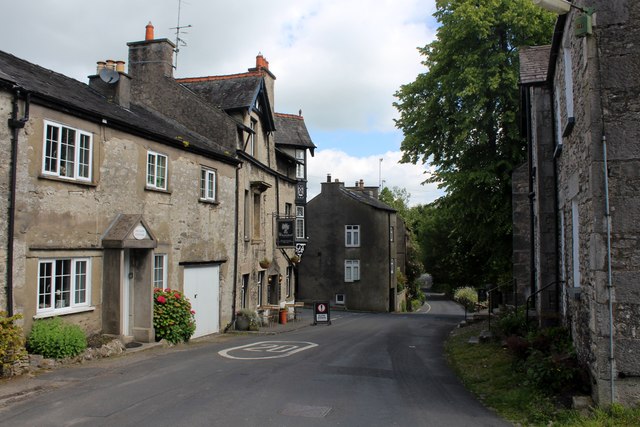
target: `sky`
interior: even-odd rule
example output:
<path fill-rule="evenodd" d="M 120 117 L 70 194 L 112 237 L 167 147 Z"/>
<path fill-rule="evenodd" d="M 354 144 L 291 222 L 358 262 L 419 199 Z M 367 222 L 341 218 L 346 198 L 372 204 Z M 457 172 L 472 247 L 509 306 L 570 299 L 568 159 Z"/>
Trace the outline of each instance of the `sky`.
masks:
<path fill-rule="evenodd" d="M 144 40 L 146 24 L 151 21 L 155 28 L 155 37 L 176 40 L 176 26 L 187 27 L 182 30 L 175 77 L 193 77 L 242 73 L 255 66 L 255 55 L 262 54 L 269 62 L 269 69 L 275 76 L 275 108 L 278 112 L 296 114 L 301 110 L 312 140 L 317 148 L 308 165 L 308 194 L 310 199 L 318 193 L 328 174 L 350 186 L 362 178 L 366 185 L 405 188 L 410 195 L 409 205 L 430 203 L 443 194 L 436 184 L 421 185 L 428 177 L 429 165 L 400 164 L 402 133 L 393 123 L 398 114 L 393 105 L 395 92 L 404 84 L 411 83 L 419 74 L 427 71 L 417 49 L 433 41 L 437 24 L 432 15 L 435 10 L 435 0 L 249 0 L 240 1 L 220 0 L 26 0 L 5 5 L 0 20 L 0 50 L 86 83 L 88 75 L 95 74 L 97 60 L 127 60 L 127 42 Z"/>

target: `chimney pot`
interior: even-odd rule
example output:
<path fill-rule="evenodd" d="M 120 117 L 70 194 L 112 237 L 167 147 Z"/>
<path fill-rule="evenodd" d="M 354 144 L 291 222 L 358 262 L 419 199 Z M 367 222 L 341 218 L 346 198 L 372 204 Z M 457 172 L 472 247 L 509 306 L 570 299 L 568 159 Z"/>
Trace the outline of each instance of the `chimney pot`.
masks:
<path fill-rule="evenodd" d="M 106 64 L 106 62 L 104 61 L 97 61 L 97 74 L 99 74 L 101 70 L 103 70 L 105 68 Z"/>
<path fill-rule="evenodd" d="M 331 174 L 327 174 L 327 183 L 331 183 Z"/>
<path fill-rule="evenodd" d="M 124 73 L 125 71 L 125 61 L 119 60 L 117 61 L 116 62 L 116 71 L 120 73 Z"/>
<path fill-rule="evenodd" d="M 150 20 L 149 22 L 146 26 L 145 39 L 146 41 L 155 39 L 154 38 L 154 27 L 151 22 Z"/>
<path fill-rule="evenodd" d="M 260 69 L 263 68 L 267 70 L 269 69 L 269 64 L 268 62 L 260 52 L 256 57 L 256 68 Z"/>
<path fill-rule="evenodd" d="M 109 58 L 106 62 L 106 68 L 111 70 L 115 70 L 115 61 L 110 59 Z"/>
<path fill-rule="evenodd" d="M 361 180 L 360 178 L 359 183 L 360 188 L 364 189 L 364 182 L 362 178 Z"/>

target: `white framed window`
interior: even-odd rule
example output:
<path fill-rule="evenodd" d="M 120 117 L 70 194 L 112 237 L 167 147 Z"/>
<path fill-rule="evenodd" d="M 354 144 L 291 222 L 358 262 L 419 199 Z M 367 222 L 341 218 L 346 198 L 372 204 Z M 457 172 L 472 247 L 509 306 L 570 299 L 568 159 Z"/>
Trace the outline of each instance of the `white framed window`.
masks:
<path fill-rule="evenodd" d="M 296 166 L 296 178 L 299 179 L 304 179 L 305 177 L 305 150 L 297 149 L 295 150 Z"/>
<path fill-rule="evenodd" d="M 580 249 L 579 251 L 580 244 L 579 221 L 579 210 L 577 200 L 573 199 L 571 202 L 572 226 L 572 269 L 573 287 L 581 287 L 580 261 Z"/>
<path fill-rule="evenodd" d="M 217 173 L 214 169 L 202 168 L 201 171 L 201 192 L 200 199 L 206 201 L 215 202 L 217 199 Z"/>
<path fill-rule="evenodd" d="M 345 282 L 352 282 L 360 280 L 360 260 L 345 260 L 345 269 L 344 278 Z"/>
<path fill-rule="evenodd" d="M 153 277 L 153 284 L 154 288 L 158 288 L 163 289 L 167 288 L 167 254 L 154 254 Z"/>
<path fill-rule="evenodd" d="M 360 225 L 345 225 L 345 247 L 360 247 L 360 236 L 359 238 L 360 230 Z"/>
<path fill-rule="evenodd" d="M 250 123 L 250 127 L 251 131 L 247 148 L 247 153 L 254 157 L 255 157 L 255 145 L 256 147 L 255 140 L 257 123 L 256 120 L 251 119 Z"/>
<path fill-rule="evenodd" d="M 45 121 L 45 132 L 43 150 L 43 162 L 42 173 L 45 175 L 80 181 L 91 181 L 92 171 L 92 160 L 93 156 L 92 147 L 92 136 L 90 133 L 51 122 Z"/>
<path fill-rule="evenodd" d="M 249 274 L 244 274 L 242 277 L 242 281 L 240 299 L 241 299 L 240 303 L 240 307 L 243 308 L 247 308 L 248 287 L 249 283 Z"/>
<path fill-rule="evenodd" d="M 343 294 L 335 294 L 335 303 L 338 305 L 344 305 L 345 303 L 345 295 Z"/>
<path fill-rule="evenodd" d="M 286 291 L 286 296 L 289 297 L 292 295 L 292 285 L 293 271 L 293 267 L 289 266 L 286 269 L 285 285 Z"/>
<path fill-rule="evenodd" d="M 148 151 L 147 156 L 147 177 L 146 182 L 148 188 L 158 189 L 163 190 L 167 190 L 167 156 L 162 154 L 151 151 Z"/>
<path fill-rule="evenodd" d="M 257 306 L 262 306 L 263 302 L 263 287 L 265 272 L 260 270 L 257 274 Z"/>
<path fill-rule="evenodd" d="M 71 309 L 79 307 L 89 307 L 91 299 L 91 285 L 90 262 L 89 258 L 61 258 L 59 259 L 48 259 L 39 261 L 38 280 L 38 303 L 37 310 L 38 314 L 50 312 L 52 313 L 69 311 Z"/>
<path fill-rule="evenodd" d="M 305 214 L 303 206 L 296 206 L 296 222 L 295 227 L 296 239 L 305 239 Z"/>

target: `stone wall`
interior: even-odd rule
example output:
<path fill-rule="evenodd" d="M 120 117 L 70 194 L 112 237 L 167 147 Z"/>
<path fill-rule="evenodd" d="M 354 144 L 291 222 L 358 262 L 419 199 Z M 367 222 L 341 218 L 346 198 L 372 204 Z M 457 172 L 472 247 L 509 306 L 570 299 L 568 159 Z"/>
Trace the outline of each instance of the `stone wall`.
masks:
<path fill-rule="evenodd" d="M 635 332 L 640 329 L 640 293 L 636 290 L 640 269 L 640 185 L 640 82 L 634 77 L 640 67 L 640 51 L 630 47 L 640 45 L 640 5 L 632 0 L 590 2 L 598 12 L 593 36 L 578 38 L 574 36 L 575 12 L 569 15 L 564 31 L 563 45 L 571 52 L 575 128 L 563 138 L 563 150 L 558 162 L 559 204 L 564 226 L 562 231 L 565 265 L 563 273 L 567 278 L 567 290 L 579 288 L 579 299 L 568 293 L 566 297 L 567 319 L 571 326 L 579 357 L 590 369 L 594 382 L 594 397 L 598 403 L 608 403 L 611 398 L 611 382 L 613 373 L 615 400 L 629 404 L 637 404 L 640 400 L 640 339 Z M 608 289 L 607 240 L 607 225 L 605 187 L 604 141 L 606 137 L 606 141 L 611 233 L 611 256 L 612 288 Z M 557 58 L 554 88 L 564 95 L 567 69 L 561 50 Z M 615 360 L 612 373 L 610 362 L 609 300 L 613 306 L 613 349 Z M 574 259 L 573 237 L 576 227 L 579 231 L 578 259 Z M 567 119 L 567 102 L 561 97 L 563 124 Z M 573 264 L 579 265 L 579 283 L 574 279 Z"/>

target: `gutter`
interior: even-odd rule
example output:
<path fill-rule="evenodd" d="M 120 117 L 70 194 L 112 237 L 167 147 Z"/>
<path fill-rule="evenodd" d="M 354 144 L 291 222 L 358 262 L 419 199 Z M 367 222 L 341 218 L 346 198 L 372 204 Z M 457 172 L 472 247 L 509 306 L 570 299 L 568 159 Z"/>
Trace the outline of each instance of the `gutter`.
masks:
<path fill-rule="evenodd" d="M 14 92 L 12 103 L 11 117 L 8 121 L 8 126 L 12 131 L 11 144 L 10 183 L 10 196 L 8 209 L 7 240 L 7 275 L 6 286 L 7 308 L 8 317 L 12 317 L 14 313 L 13 306 L 13 278 L 14 256 L 15 223 L 17 180 L 18 145 L 20 128 L 23 129 L 29 118 L 30 95 L 27 91 L 25 101 L 24 114 L 22 118 L 18 119 L 19 109 L 18 102 L 21 94 L 19 86 L 14 86 L 13 90 Z"/>

